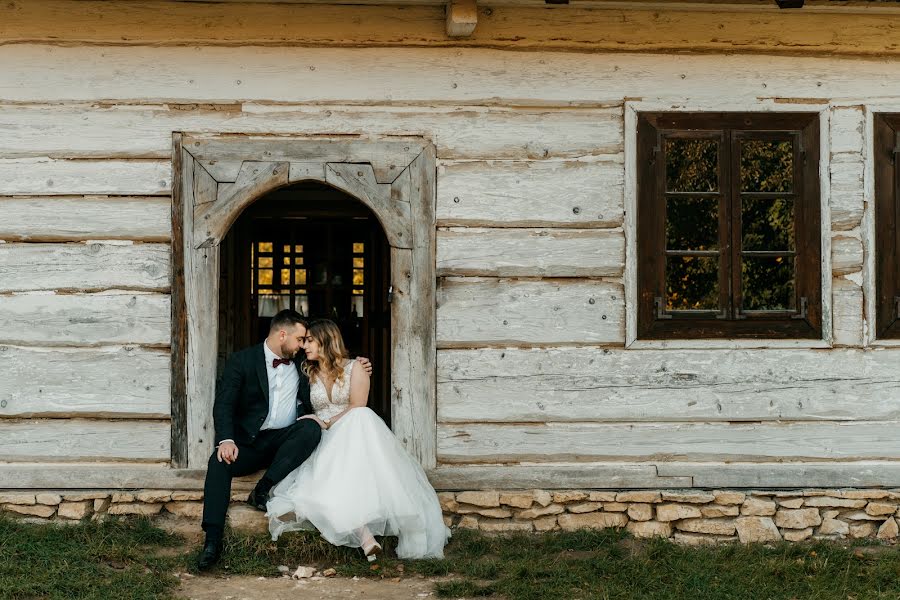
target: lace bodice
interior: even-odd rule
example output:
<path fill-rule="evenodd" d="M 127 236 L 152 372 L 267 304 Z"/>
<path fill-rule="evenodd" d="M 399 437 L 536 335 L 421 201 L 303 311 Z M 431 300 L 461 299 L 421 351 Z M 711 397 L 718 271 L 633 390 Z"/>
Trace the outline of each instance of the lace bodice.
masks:
<path fill-rule="evenodd" d="M 330 402 L 321 376 L 310 386 L 310 400 L 316 415 L 321 419 L 330 419 L 344 410 L 349 406 L 350 394 L 350 381 L 353 362 L 351 359 L 344 367 L 340 382 L 335 381 L 332 388 L 332 396 Z"/>

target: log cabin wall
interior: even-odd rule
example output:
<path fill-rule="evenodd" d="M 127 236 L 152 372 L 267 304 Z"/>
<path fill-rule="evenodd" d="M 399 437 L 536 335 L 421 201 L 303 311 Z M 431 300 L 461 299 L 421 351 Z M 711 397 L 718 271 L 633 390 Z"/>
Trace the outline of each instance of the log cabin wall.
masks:
<path fill-rule="evenodd" d="M 900 485 L 900 379 L 896 368 L 900 350 L 873 337 L 872 115 L 877 110 L 900 112 L 900 49 L 891 43 L 900 29 L 900 11 L 841 13 L 818 8 L 794 12 L 765 7 L 711 8 L 605 3 L 603 7 L 482 6 L 474 35 L 456 40 L 446 37 L 443 6 L 55 1 L 5 3 L 0 10 L 0 373 L 0 487 L 173 487 L 179 475 L 164 475 L 170 456 L 170 259 L 173 132 L 425 137 L 437 147 L 437 469 L 432 475 L 437 487 L 452 489 L 544 487 L 747 487 Z M 822 289 L 831 326 L 819 343 L 628 343 L 628 218 L 627 112 L 646 106 L 674 110 L 813 110 L 823 115 L 823 245 L 831 275 Z M 202 473 L 180 482 L 195 488 Z"/>

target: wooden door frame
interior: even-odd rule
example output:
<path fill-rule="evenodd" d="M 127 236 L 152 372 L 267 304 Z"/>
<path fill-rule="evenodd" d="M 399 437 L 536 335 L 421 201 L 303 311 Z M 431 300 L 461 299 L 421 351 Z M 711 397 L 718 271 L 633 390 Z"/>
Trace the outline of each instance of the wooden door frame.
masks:
<path fill-rule="evenodd" d="M 244 209 L 269 192 L 303 180 L 316 180 L 349 194 L 372 210 L 385 231 L 391 250 L 392 322 L 391 409 L 394 434 L 427 470 L 436 467 L 435 278 L 435 151 L 432 144 L 420 138 L 365 139 L 197 134 L 178 132 L 173 134 L 172 273 L 172 467 L 202 470 L 212 452 L 214 432 L 212 413 L 215 386 L 218 322 L 219 253 L 221 240 Z"/>

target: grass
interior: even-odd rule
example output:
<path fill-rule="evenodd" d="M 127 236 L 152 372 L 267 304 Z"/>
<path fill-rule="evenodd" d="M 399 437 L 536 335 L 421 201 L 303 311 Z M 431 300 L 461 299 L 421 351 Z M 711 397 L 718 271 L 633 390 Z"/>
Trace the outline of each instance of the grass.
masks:
<path fill-rule="evenodd" d="M 335 567 L 341 576 L 391 577 L 453 575 L 435 585 L 439 598 L 490 597 L 512 600 L 636 599 L 747 600 L 875 600 L 900 598 L 900 549 L 876 544 L 839 544 L 831 542 L 692 548 L 677 546 L 662 540 L 637 540 L 615 530 L 487 537 L 471 531 L 456 531 L 444 560 L 404 561 L 386 558 L 373 568 L 355 550 L 333 547 L 314 534 L 288 534 L 275 544 L 264 536 L 232 533 L 227 540 L 225 555 L 217 573 L 278 577 L 278 565 L 312 564 Z M 171 597 L 177 585 L 174 572 L 192 569 L 196 548 L 140 519 L 61 526 L 27 525 L 0 517 L 0 598 L 94 599 L 105 598 L 161 599 Z M 393 553 L 392 539 L 386 540 L 387 557 Z"/>

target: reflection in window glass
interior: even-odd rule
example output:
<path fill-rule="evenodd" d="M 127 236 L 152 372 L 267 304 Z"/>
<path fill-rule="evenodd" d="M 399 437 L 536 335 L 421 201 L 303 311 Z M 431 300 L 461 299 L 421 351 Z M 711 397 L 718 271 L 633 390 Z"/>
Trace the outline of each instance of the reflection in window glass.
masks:
<path fill-rule="evenodd" d="M 749 251 L 791 251 L 795 249 L 794 232 L 794 204 L 791 200 L 781 199 L 772 200 L 763 198 L 742 197 L 742 249 Z"/>
<path fill-rule="evenodd" d="M 364 266 L 364 258 L 362 257 L 354 257 L 353 260 L 353 267 L 356 268 L 363 268 Z"/>
<path fill-rule="evenodd" d="M 290 308 L 290 295 L 282 295 L 262 294 L 258 295 L 258 317 L 272 317 L 278 312 L 285 309 Z"/>
<path fill-rule="evenodd" d="M 707 139 L 694 139 L 666 138 L 665 143 L 666 177 L 666 191 L 671 192 L 714 192 L 718 190 L 718 141 Z"/>
<path fill-rule="evenodd" d="M 355 254 L 359 254 L 364 252 L 364 243 L 353 243 L 353 253 Z"/>
<path fill-rule="evenodd" d="M 747 192 L 791 192 L 793 188 L 793 145 L 791 141 L 743 140 L 741 144 L 741 190 Z"/>
<path fill-rule="evenodd" d="M 743 256 L 742 261 L 742 309 L 747 311 L 758 310 L 795 310 L 794 275 L 794 259 L 790 257 L 751 257 Z"/>
<path fill-rule="evenodd" d="M 666 310 L 719 310 L 718 257 L 668 256 L 666 260 Z"/>
<path fill-rule="evenodd" d="M 263 242 L 258 242 L 258 248 L 259 252 L 264 253 L 271 253 L 273 250 L 273 245 L 270 241 L 269 243 Z"/>
<path fill-rule="evenodd" d="M 666 205 L 666 250 L 711 250 L 718 248 L 718 198 L 668 198 Z"/>
<path fill-rule="evenodd" d="M 273 257 L 260 257 L 259 260 L 258 266 L 264 268 L 269 268 L 273 267 Z"/>
<path fill-rule="evenodd" d="M 289 286 L 291 282 L 291 269 L 281 269 L 281 286 Z"/>
<path fill-rule="evenodd" d="M 272 270 L 268 269 L 262 269 L 258 271 L 258 276 L 257 281 L 258 285 L 272 285 L 273 275 Z"/>

